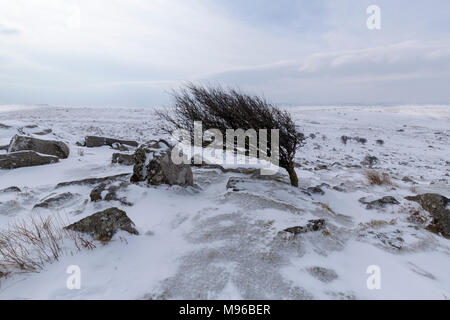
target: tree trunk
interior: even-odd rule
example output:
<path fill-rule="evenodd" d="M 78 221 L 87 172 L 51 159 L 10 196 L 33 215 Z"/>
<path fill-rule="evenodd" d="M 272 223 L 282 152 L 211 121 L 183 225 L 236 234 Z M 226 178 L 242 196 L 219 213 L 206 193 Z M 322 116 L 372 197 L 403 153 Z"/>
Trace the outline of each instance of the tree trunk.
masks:
<path fill-rule="evenodd" d="M 291 167 L 287 167 L 286 169 L 289 175 L 291 184 L 292 186 L 297 187 L 299 186 L 298 178 L 294 167 L 293 166 Z"/>

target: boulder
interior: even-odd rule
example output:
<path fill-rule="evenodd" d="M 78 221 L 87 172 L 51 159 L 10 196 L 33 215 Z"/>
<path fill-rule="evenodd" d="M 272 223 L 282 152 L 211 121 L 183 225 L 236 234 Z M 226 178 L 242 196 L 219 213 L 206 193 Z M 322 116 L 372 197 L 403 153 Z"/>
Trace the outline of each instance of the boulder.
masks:
<path fill-rule="evenodd" d="M 55 156 L 59 158 L 64 159 L 68 157 L 70 152 L 69 147 L 64 143 L 60 141 L 47 140 L 43 140 L 31 137 L 15 135 L 10 143 L 8 151 L 13 152 L 28 150 L 34 151 L 38 153 Z"/>
<path fill-rule="evenodd" d="M 134 155 L 124 154 L 118 153 L 114 153 L 112 157 L 112 163 L 114 164 L 118 164 L 128 166 L 134 165 Z"/>
<path fill-rule="evenodd" d="M 169 143 L 163 140 L 158 141 L 152 141 L 139 147 L 134 154 L 134 163 L 133 175 L 131 178 L 131 182 L 138 182 L 145 181 L 151 185 L 162 185 L 160 184 L 187 186 L 194 186 L 191 166 L 187 164 L 174 164 L 171 157 L 172 148 Z"/>
<path fill-rule="evenodd" d="M 96 213 L 73 224 L 66 227 L 66 229 L 89 234 L 98 240 L 107 242 L 111 240 L 114 235 L 120 230 L 126 231 L 131 234 L 138 235 L 138 231 L 135 229 L 135 225 L 125 212 L 117 208 L 111 208 L 106 210 Z"/>
<path fill-rule="evenodd" d="M 50 164 L 59 162 L 59 158 L 55 156 L 39 154 L 33 151 L 19 151 L 21 152 L 16 152 L 5 154 L 0 154 L 0 169 L 13 169 L 25 167 L 37 166 Z"/>
<path fill-rule="evenodd" d="M 138 147 L 139 144 L 135 141 L 130 141 L 111 138 L 103 137 L 91 136 L 87 136 L 85 139 L 85 146 L 90 148 L 95 147 L 109 146 L 112 147 L 114 143 L 115 144 L 127 145 L 133 147 Z"/>
<path fill-rule="evenodd" d="M 432 222 L 428 228 L 429 230 L 439 234 L 440 232 L 444 237 L 450 238 L 450 199 L 447 198 L 438 194 L 424 194 L 422 195 L 406 197 L 405 199 L 419 203 L 422 207 L 422 208 L 430 213 L 432 218 Z"/>

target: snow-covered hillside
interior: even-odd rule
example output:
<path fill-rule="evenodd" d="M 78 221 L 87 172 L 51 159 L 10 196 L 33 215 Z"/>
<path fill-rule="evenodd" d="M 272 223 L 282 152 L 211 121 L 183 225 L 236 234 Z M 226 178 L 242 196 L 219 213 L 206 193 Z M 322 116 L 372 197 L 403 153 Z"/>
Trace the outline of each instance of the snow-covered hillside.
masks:
<path fill-rule="evenodd" d="M 43 139 L 62 140 L 70 145 L 70 157 L 55 164 L 0 171 L 0 190 L 14 186 L 21 192 L 0 192 L 0 229 L 6 229 L 10 222 L 36 215 L 58 215 L 72 223 L 97 212 L 113 207 L 121 208 L 135 224 L 140 236 L 119 233 L 106 245 L 97 242 L 95 249 L 75 252 L 68 241 L 65 254 L 38 273 L 12 273 L 0 279 L 0 299 L 450 299 L 450 240 L 424 229 L 430 216 L 420 205 L 404 197 L 434 192 L 450 199 L 450 106 L 346 107 L 288 107 L 302 132 L 308 137 L 306 145 L 297 152 L 299 188 L 291 187 L 285 171 L 274 177 L 264 179 L 252 173 L 193 167 L 194 181 L 199 187 L 150 187 L 140 184 L 128 184 L 118 189 L 119 200 L 91 202 L 89 196 L 96 184 L 59 184 L 90 178 L 98 178 L 132 173 L 134 167 L 111 164 L 112 153 L 118 152 L 109 147 L 89 148 L 76 145 L 89 135 L 135 140 L 141 143 L 162 137 L 152 109 L 29 107 L 0 106 L 0 146 L 7 145 L 15 134 L 31 135 Z M 322 231 L 305 233 L 294 236 L 282 231 L 288 228 L 307 225 L 309 220 L 325 219 L 326 226 Z M 66 285 L 67 267 L 75 264 L 81 268 L 81 290 L 69 290 Z M 381 290 L 369 290 L 367 268 L 376 265 L 381 269 Z M 365 177 L 370 165 L 375 171 L 389 175 L 391 183 L 372 186 Z M 43 200 L 66 193 L 73 196 L 49 209 L 34 207 Z M 387 196 L 393 197 L 400 203 L 369 209 L 363 201 L 370 202 Z M 240 177 L 239 191 L 225 188 L 231 177 Z M 114 184 L 129 180 L 129 175 L 122 175 Z"/>

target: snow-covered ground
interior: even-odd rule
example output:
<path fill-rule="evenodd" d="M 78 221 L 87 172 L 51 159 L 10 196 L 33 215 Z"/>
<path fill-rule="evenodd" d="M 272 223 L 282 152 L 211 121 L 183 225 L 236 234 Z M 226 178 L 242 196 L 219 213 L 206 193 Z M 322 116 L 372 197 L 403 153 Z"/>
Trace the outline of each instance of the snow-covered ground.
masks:
<path fill-rule="evenodd" d="M 31 134 L 52 128 L 52 134 L 36 137 L 66 141 L 70 145 L 71 153 L 68 159 L 52 165 L 0 171 L 0 190 L 17 185 L 23 192 L 0 194 L 0 229 L 7 228 L 9 222 L 33 215 L 62 215 L 72 222 L 111 207 L 122 208 L 137 226 L 140 236 L 120 233 L 107 245 L 98 244 L 96 249 L 64 255 L 38 273 L 13 274 L 0 280 L 0 299 L 450 299 L 450 241 L 426 230 L 409 219 L 410 213 L 416 209 L 427 215 L 417 204 L 404 200 L 405 196 L 431 192 L 450 197 L 450 106 L 346 107 L 293 107 L 289 109 L 300 128 L 308 137 L 307 144 L 296 153 L 300 188 L 290 187 L 285 171 L 278 179 L 251 179 L 240 192 L 226 190 L 229 177 L 250 177 L 242 173 L 223 173 L 217 169 L 193 168 L 194 180 L 201 188 L 128 186 L 119 193 L 134 205 L 127 206 L 117 201 L 88 202 L 93 186 L 79 185 L 57 187 L 57 183 L 96 177 L 103 177 L 132 172 L 132 166 L 111 165 L 112 148 L 81 148 L 75 144 L 89 134 L 144 142 L 161 136 L 152 109 L 82 108 L 0 106 L 0 146 L 6 145 L 16 133 Z M 368 154 L 379 159 L 374 169 L 389 174 L 393 185 L 373 186 L 368 183 L 361 162 Z M 290 227 L 303 226 L 313 219 L 326 219 L 328 233 L 312 232 L 288 239 L 278 232 Z M 76 195 L 74 199 L 53 210 L 32 209 L 41 199 L 66 192 Z M 369 210 L 358 200 L 364 196 L 374 200 L 385 196 L 394 196 L 401 204 L 381 210 Z M 81 290 L 69 290 L 66 285 L 70 264 L 81 267 Z M 367 268 L 374 265 L 381 268 L 381 290 L 369 290 Z M 305 194 L 305 189 L 326 183 L 321 187 L 326 194 Z M 340 137 L 344 136 L 368 139 L 365 144 L 350 139 L 345 145 Z M 402 181 L 406 176 L 416 183 Z"/>

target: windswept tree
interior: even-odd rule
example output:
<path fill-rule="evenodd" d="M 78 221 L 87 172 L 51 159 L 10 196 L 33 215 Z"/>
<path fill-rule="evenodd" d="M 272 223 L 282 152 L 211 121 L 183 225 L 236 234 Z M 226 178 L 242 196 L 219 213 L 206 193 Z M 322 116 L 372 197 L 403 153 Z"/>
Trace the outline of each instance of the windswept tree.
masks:
<path fill-rule="evenodd" d="M 224 89 L 220 87 L 207 87 L 189 83 L 185 87 L 173 91 L 174 106 L 168 110 L 156 112 L 162 121 L 162 129 L 169 134 L 178 129 L 184 129 L 194 136 L 194 121 L 202 121 L 203 132 L 210 129 L 218 129 L 225 136 L 228 129 L 254 130 L 258 132 L 262 129 L 266 129 L 269 134 L 272 129 L 279 129 L 279 148 L 278 152 L 279 158 L 279 166 L 287 170 L 292 186 L 298 186 L 298 178 L 294 166 L 294 160 L 297 149 L 304 144 L 305 138 L 303 134 L 297 130 L 296 126 L 290 114 L 269 103 L 266 99 L 256 96 L 251 96 L 235 89 Z M 270 154 L 274 151 L 269 137 L 267 146 L 258 146 L 259 154 Z"/>

